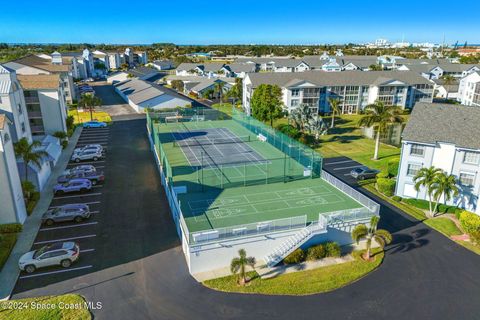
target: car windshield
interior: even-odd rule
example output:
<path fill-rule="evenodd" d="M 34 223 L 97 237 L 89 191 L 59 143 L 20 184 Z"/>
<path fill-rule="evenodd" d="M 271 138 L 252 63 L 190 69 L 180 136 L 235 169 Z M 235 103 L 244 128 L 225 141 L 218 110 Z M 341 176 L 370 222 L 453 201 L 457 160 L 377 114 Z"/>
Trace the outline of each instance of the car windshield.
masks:
<path fill-rule="evenodd" d="M 47 251 L 48 251 L 49 247 L 50 246 L 45 246 L 41 248 L 37 250 L 36 250 L 33 256 L 33 258 L 37 258 L 41 255 Z"/>
<path fill-rule="evenodd" d="M 359 168 L 358 168 L 353 170 L 356 171 L 354 172 L 361 173 L 363 170 Z"/>

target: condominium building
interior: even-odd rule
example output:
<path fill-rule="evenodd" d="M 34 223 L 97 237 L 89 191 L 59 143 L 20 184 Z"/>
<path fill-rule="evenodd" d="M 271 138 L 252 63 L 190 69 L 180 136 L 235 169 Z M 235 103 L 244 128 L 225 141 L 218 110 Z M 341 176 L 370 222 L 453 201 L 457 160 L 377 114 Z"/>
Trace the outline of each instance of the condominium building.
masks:
<path fill-rule="evenodd" d="M 12 137 L 9 130 L 12 121 L 4 114 L 0 114 L 0 205 L 0 224 L 9 223 L 23 223 L 27 216 L 23 194 L 14 151 Z"/>
<path fill-rule="evenodd" d="M 455 205 L 473 212 L 480 214 L 480 208 L 477 203 L 480 195 L 480 127 L 478 123 L 480 116 L 480 108 L 469 106 L 446 104 L 448 105 L 437 104 L 419 103 L 415 107 L 405 128 L 402 135 L 403 140 L 399 170 L 397 180 L 396 195 L 403 197 L 429 200 L 426 190 L 422 187 L 418 192 L 415 188 L 414 177 L 421 168 L 428 168 L 432 166 L 439 168 L 448 174 L 454 175 L 457 179 L 460 194 L 445 202 L 449 205 Z M 443 195 L 439 202 L 444 203 Z"/>
<path fill-rule="evenodd" d="M 309 105 L 315 112 L 326 113 L 330 112 L 329 98 L 339 99 L 342 112 L 348 114 L 357 113 L 368 105 L 378 100 L 391 105 L 396 105 L 410 109 L 418 102 L 432 102 L 433 90 L 433 83 L 413 72 L 387 71 L 373 71 L 369 72 L 355 71 L 334 72 L 312 71 L 307 71 L 300 73 L 252 73 L 247 75 L 243 82 L 243 106 L 247 114 L 251 113 L 250 101 L 256 88 L 262 84 L 269 84 L 278 85 L 282 91 L 282 101 L 286 110 L 290 111 L 303 104 Z"/>
<path fill-rule="evenodd" d="M 460 80 L 459 90 L 458 92 L 457 99 L 461 104 L 471 106 L 475 106 L 480 107 L 480 72 L 474 72 L 465 77 Z"/>

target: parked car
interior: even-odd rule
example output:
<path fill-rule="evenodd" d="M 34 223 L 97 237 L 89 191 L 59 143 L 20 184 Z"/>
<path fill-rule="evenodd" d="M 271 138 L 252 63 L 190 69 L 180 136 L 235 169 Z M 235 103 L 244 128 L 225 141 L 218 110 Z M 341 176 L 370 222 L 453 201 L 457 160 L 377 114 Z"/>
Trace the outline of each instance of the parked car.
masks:
<path fill-rule="evenodd" d="M 376 176 L 379 172 L 379 170 L 373 169 L 371 169 L 367 167 L 361 167 L 351 170 L 351 176 L 358 180 L 362 180 L 375 178 Z"/>
<path fill-rule="evenodd" d="M 71 221 L 80 222 L 91 217 L 91 213 L 88 205 L 84 204 L 68 204 L 55 208 L 51 209 L 44 213 L 42 217 L 42 223 L 47 225 L 51 225 L 58 222 L 64 222 Z"/>
<path fill-rule="evenodd" d="M 95 169 L 95 172 L 78 172 L 71 174 L 65 175 L 61 175 L 57 178 L 57 182 L 60 183 L 64 183 L 70 181 L 68 180 L 83 178 L 83 179 L 87 179 L 91 181 L 92 185 L 95 185 L 103 182 L 105 177 L 104 176 L 103 172 L 97 172 Z"/>
<path fill-rule="evenodd" d="M 78 173 L 94 173 L 96 172 L 96 168 L 92 165 L 81 165 L 68 169 L 66 169 L 63 174 L 64 175 L 72 175 Z"/>
<path fill-rule="evenodd" d="M 81 161 L 90 160 L 96 161 L 102 158 L 103 156 L 102 151 L 98 150 L 89 150 L 76 152 L 72 155 L 71 160 L 72 161 L 77 162 L 77 163 Z"/>
<path fill-rule="evenodd" d="M 91 121 L 83 123 L 83 127 L 86 128 L 103 128 L 107 127 L 107 124 L 105 122 L 101 122 L 96 120 L 92 120 L 94 121 Z"/>
<path fill-rule="evenodd" d="M 71 266 L 73 262 L 78 261 L 80 250 L 79 245 L 74 242 L 60 242 L 45 246 L 37 250 L 34 250 L 26 253 L 20 257 L 18 265 L 20 270 L 24 270 L 28 273 L 33 273 L 36 269 L 45 267 L 61 265 L 62 267 L 67 268 Z"/>
<path fill-rule="evenodd" d="M 90 191 L 92 187 L 92 183 L 87 179 L 72 179 L 65 183 L 55 185 L 53 191 L 55 195 L 60 195 L 66 193 L 80 192 L 82 193 Z"/>
<path fill-rule="evenodd" d="M 88 144 L 82 147 L 76 148 L 74 149 L 74 153 L 83 152 L 81 151 L 96 150 L 100 150 L 102 153 L 104 148 L 99 144 Z"/>

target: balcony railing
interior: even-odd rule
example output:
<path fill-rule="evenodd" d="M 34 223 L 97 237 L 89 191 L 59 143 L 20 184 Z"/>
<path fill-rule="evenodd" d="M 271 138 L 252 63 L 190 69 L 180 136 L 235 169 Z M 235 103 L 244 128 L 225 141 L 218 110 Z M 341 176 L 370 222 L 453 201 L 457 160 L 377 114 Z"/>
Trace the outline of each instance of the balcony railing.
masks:
<path fill-rule="evenodd" d="M 42 114 L 41 111 L 28 111 L 28 117 L 31 118 L 42 118 Z"/>
<path fill-rule="evenodd" d="M 39 103 L 39 98 L 37 97 L 25 97 L 25 102 L 28 103 Z"/>
<path fill-rule="evenodd" d="M 42 125 L 31 125 L 30 128 L 31 128 L 31 132 L 33 133 L 37 133 L 44 132 L 44 126 Z"/>

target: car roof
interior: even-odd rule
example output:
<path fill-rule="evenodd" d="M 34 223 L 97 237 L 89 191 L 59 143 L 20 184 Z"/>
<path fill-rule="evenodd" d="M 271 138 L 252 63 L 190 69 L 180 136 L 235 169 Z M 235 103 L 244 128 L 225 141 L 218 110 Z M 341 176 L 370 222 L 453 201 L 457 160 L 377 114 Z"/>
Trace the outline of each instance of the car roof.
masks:
<path fill-rule="evenodd" d="M 75 178 L 77 179 L 72 179 L 68 181 L 70 182 L 91 182 L 87 179 L 81 178 Z"/>
<path fill-rule="evenodd" d="M 67 204 L 60 207 L 63 208 L 70 208 L 68 209 L 75 208 L 82 208 L 86 207 L 86 204 L 82 204 L 76 203 L 78 204 L 73 203 L 75 204 Z"/>

